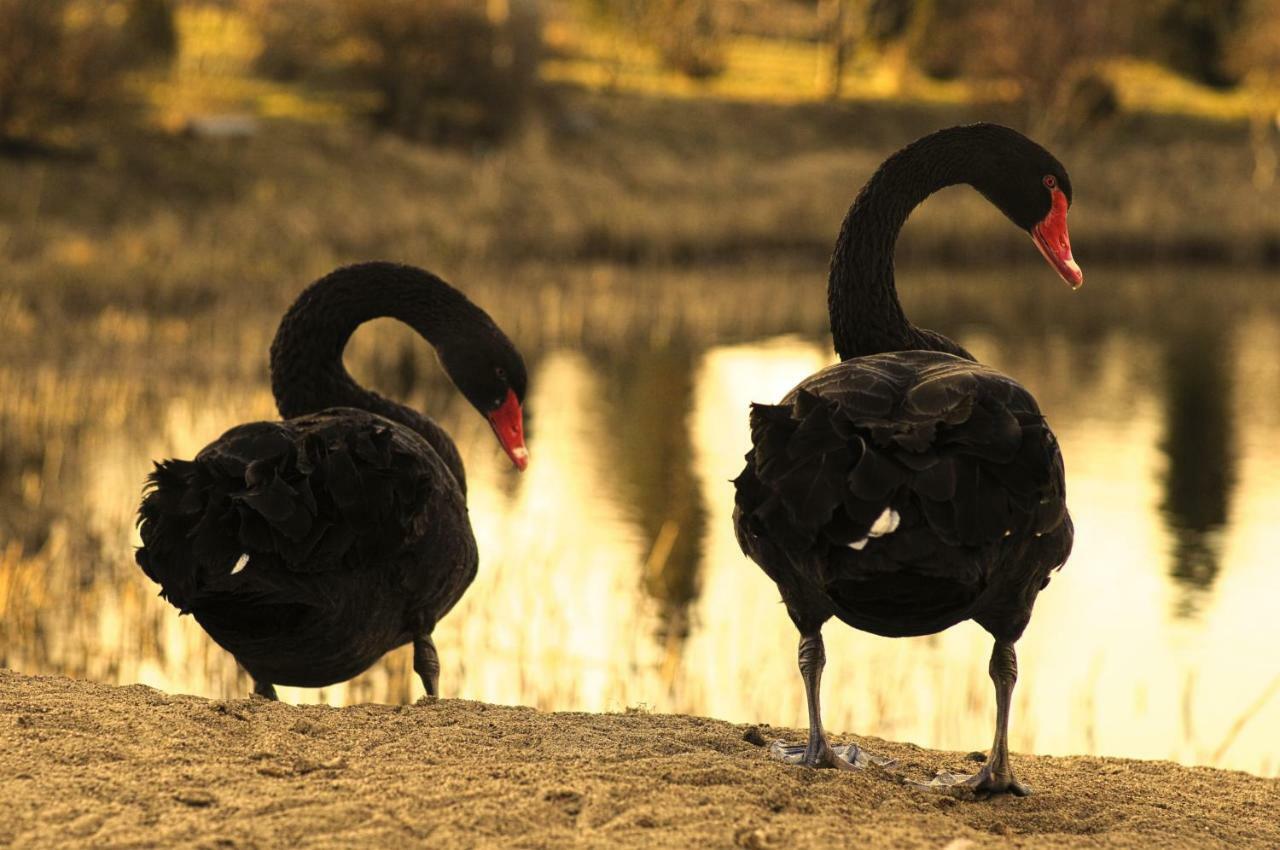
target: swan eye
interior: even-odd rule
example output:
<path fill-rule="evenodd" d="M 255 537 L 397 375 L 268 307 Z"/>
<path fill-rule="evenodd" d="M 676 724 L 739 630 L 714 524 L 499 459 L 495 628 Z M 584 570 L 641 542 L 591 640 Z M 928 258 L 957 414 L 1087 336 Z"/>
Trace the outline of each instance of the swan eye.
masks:
<path fill-rule="evenodd" d="M 1047 175 L 1043 177 L 1043 183 L 1047 188 L 1052 189 L 1057 188 L 1057 182 L 1056 178 L 1052 175 Z"/>
<path fill-rule="evenodd" d="M 495 367 L 495 374 L 498 379 L 505 381 L 507 378 L 507 374 L 505 370 L 501 367 Z"/>

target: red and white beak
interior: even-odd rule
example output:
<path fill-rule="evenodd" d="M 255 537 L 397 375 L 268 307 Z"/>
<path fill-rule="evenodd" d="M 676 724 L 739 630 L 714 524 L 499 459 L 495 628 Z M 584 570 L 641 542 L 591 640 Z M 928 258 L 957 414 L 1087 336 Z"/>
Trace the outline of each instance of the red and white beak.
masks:
<path fill-rule="evenodd" d="M 529 453 L 524 443 L 522 408 L 513 390 L 508 390 L 508 395 L 499 407 L 486 416 L 498 440 L 516 468 L 521 471 L 525 470 L 529 461 Z"/>
<path fill-rule="evenodd" d="M 1056 187 L 1051 190 L 1052 208 L 1046 217 L 1032 228 L 1032 238 L 1040 252 L 1061 277 L 1074 289 L 1078 289 L 1083 283 L 1083 274 L 1079 266 L 1073 259 L 1067 225 L 1068 202 L 1063 192 Z"/>

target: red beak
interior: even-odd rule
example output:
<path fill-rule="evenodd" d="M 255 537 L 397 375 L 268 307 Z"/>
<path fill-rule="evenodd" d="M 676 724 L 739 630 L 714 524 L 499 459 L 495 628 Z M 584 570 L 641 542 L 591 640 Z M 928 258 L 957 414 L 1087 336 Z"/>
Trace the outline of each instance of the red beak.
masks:
<path fill-rule="evenodd" d="M 1059 188 L 1052 189 L 1052 205 L 1049 214 L 1039 223 L 1032 228 L 1032 238 L 1040 252 L 1061 277 L 1074 289 L 1078 289 L 1083 283 L 1083 273 L 1073 258 L 1068 234 L 1067 221 L 1068 202 L 1064 194 Z"/>
<path fill-rule="evenodd" d="M 513 390 L 508 390 L 507 397 L 497 409 L 489 413 L 487 417 L 498 440 L 516 468 L 522 471 L 527 467 L 529 460 L 529 453 L 524 443 L 522 409 Z"/>

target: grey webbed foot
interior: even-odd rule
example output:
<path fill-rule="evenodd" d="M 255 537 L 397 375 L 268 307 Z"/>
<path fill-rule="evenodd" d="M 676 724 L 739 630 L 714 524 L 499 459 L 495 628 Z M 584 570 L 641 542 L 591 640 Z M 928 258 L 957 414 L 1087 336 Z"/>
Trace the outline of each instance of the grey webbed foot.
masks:
<path fill-rule="evenodd" d="M 854 744 L 830 746 L 823 730 L 820 709 L 820 683 L 825 661 L 825 649 L 819 625 L 808 629 L 802 628 L 798 652 L 798 664 L 805 687 L 809 719 L 809 739 L 806 746 L 789 746 L 778 740 L 770 748 L 770 755 L 786 763 L 815 768 L 829 768 L 851 770 L 864 769 L 872 765 L 891 768 L 896 762 L 866 752 Z"/>
<path fill-rule="evenodd" d="M 993 770 L 989 765 L 984 765 L 978 773 L 970 775 L 941 771 L 928 783 L 909 781 L 909 785 L 924 790 L 946 793 L 955 793 L 967 789 L 976 795 L 983 796 L 1005 793 L 1021 797 L 1031 795 L 1031 789 L 1007 772 L 1002 775 Z"/>
<path fill-rule="evenodd" d="M 785 763 L 817 768 L 829 768 L 851 770 L 861 770 L 873 765 L 884 768 L 891 768 L 897 765 L 896 760 L 872 754 L 855 744 L 826 746 L 811 754 L 808 747 L 799 745 L 788 745 L 779 740 L 774 742 L 769 749 L 770 756 Z"/>
<path fill-rule="evenodd" d="M 989 665 L 989 673 L 995 686 L 997 707 L 995 738 L 986 762 L 977 774 L 967 775 L 942 771 L 928 783 L 908 781 L 908 785 L 925 790 L 955 793 L 967 789 L 979 796 L 1006 793 L 1018 796 L 1028 796 L 1032 790 L 1016 779 L 1010 765 L 1007 734 L 1012 693 L 1017 677 L 1016 655 L 1012 641 L 996 640 Z"/>

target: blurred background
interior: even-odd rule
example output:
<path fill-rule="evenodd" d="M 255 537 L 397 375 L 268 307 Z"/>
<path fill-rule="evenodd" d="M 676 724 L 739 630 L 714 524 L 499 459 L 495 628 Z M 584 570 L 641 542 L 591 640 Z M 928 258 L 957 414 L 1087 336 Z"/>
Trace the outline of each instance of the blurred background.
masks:
<path fill-rule="evenodd" d="M 343 0 L 0 0 L 0 666 L 219 697 L 247 695 L 250 682 L 189 618 L 178 618 L 133 563 L 133 513 L 152 457 L 190 456 L 234 423 L 273 416 L 266 352 L 280 314 L 303 285 L 341 263 L 381 257 L 427 266 L 460 286 L 514 336 L 530 364 L 530 471 L 518 476 L 418 338 L 390 320 L 363 327 L 347 351 L 356 377 L 435 416 L 454 433 L 468 466 L 482 574 L 437 632 L 444 695 L 554 709 L 672 711 L 803 726 L 794 632 L 767 578 L 739 553 L 730 528 L 731 485 L 748 445 L 747 403 L 774 400 L 832 357 L 825 313 L 826 260 L 848 202 L 884 156 L 923 133 L 968 120 L 1005 121 L 1050 146 L 1073 174 L 1072 240 L 1088 283 L 1071 294 L 1017 230 L 967 188 L 944 191 L 915 214 L 899 245 L 899 286 L 909 314 L 1018 378 L 1037 395 L 1063 446 L 1078 536 L 1074 557 L 1043 595 L 1023 642 L 1011 740 L 1018 751 L 1139 756 L 1280 774 L 1280 568 L 1280 206 L 1275 202 L 1280 136 L 1280 3 L 1275 0 L 1076 0 Z M 964 751 L 987 746 L 993 714 L 986 634 L 971 623 L 929 638 L 890 640 L 828 627 L 827 727 Z M 287 701 L 410 701 L 421 693 L 403 649 L 351 683 L 318 691 L 281 690 Z"/>

